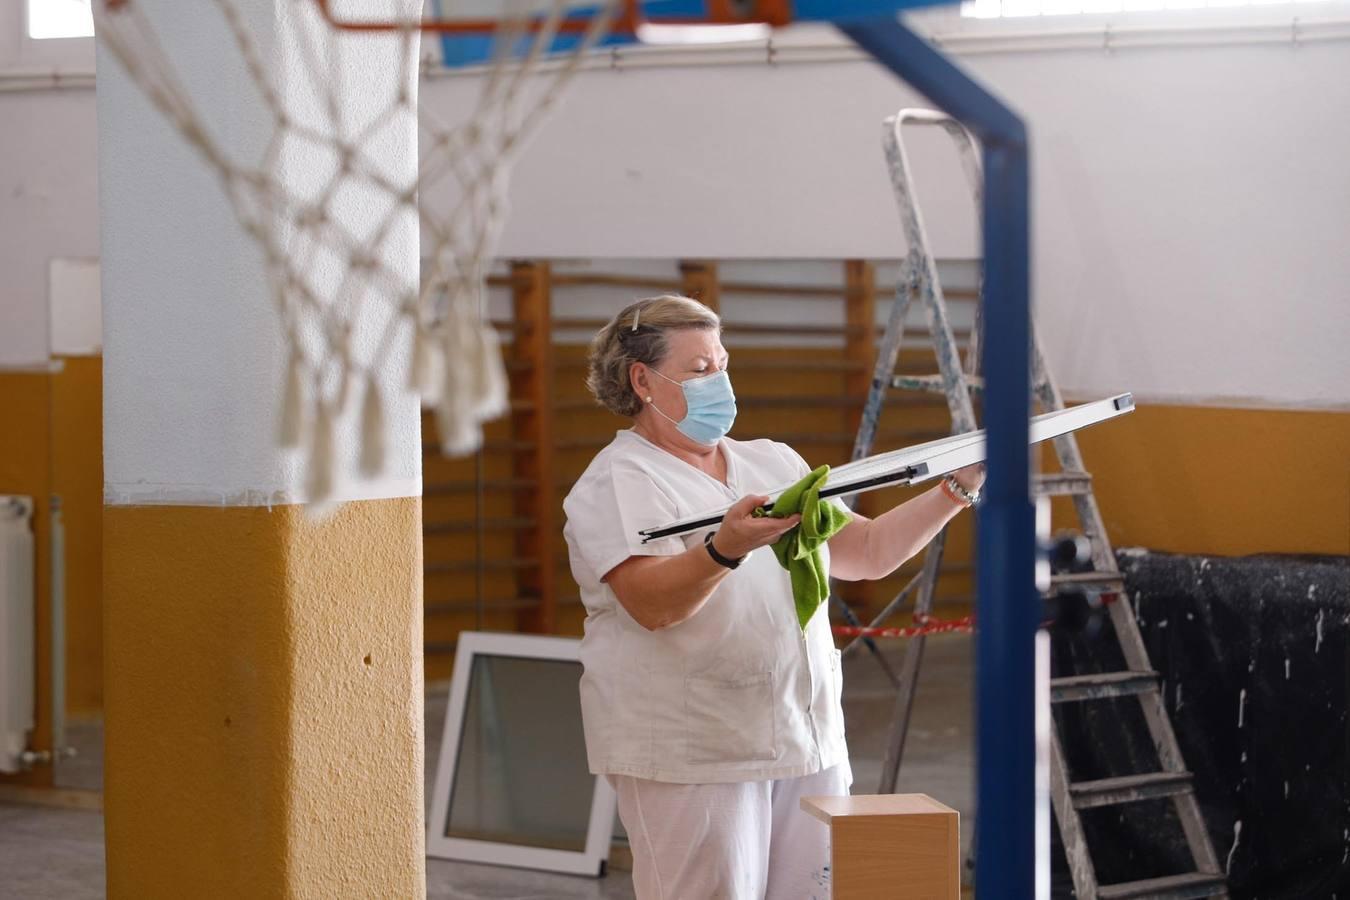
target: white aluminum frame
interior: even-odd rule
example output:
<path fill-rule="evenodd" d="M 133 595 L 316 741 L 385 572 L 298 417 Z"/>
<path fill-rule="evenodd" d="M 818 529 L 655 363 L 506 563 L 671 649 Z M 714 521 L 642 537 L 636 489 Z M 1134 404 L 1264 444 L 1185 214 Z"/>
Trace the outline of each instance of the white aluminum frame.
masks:
<path fill-rule="evenodd" d="M 831 469 L 821 496 L 846 496 L 890 486 L 916 484 L 986 460 L 985 433 L 982 429 L 860 459 Z M 1108 398 L 1034 416 L 1029 422 L 1029 444 L 1033 445 L 1133 411 L 1134 407 L 1132 394 L 1124 393 Z M 726 506 L 658 527 L 639 530 L 643 543 L 661 537 L 685 534 L 717 526 L 730 507 Z M 765 493 L 772 498 L 765 506 L 772 505 L 773 499 L 794 485 L 786 484 Z"/>
<path fill-rule="evenodd" d="M 473 661 L 480 655 L 579 662 L 580 640 L 561 637 L 462 631 L 459 637 L 439 756 L 436 767 L 431 812 L 428 822 L 427 855 L 438 858 L 599 877 L 609 856 L 617 804 L 616 795 L 605 776 L 592 776 L 595 780 L 584 852 L 575 852 L 445 836 Z"/>

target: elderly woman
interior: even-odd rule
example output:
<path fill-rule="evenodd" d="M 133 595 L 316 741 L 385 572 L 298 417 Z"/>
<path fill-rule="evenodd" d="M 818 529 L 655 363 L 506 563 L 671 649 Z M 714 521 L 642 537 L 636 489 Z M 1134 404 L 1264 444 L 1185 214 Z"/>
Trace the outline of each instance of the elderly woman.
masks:
<path fill-rule="evenodd" d="M 846 795 L 852 780 L 844 737 L 840 663 L 826 613 L 814 614 L 804 629 L 799 624 L 789 576 L 767 548 L 795 526 L 800 518 L 754 517 L 768 491 L 802 478 L 811 469 L 792 448 L 772 440 L 728 440 L 736 409 L 717 315 L 689 297 L 662 296 L 632 303 L 599 331 L 590 349 L 588 385 L 600 404 L 634 422 L 596 456 L 564 501 L 569 559 L 587 611 L 582 650 L 581 699 L 590 770 L 608 777 L 618 792 L 620 815 L 632 844 L 637 898 L 737 899 L 825 897 L 829 889 L 827 830 L 798 810 L 801 795 Z M 881 579 L 923 548 L 979 488 L 983 473 L 975 467 L 871 521 L 858 514 L 821 549 L 831 576 L 847 580 Z M 731 504 L 717 530 L 641 543 L 639 530 Z"/>

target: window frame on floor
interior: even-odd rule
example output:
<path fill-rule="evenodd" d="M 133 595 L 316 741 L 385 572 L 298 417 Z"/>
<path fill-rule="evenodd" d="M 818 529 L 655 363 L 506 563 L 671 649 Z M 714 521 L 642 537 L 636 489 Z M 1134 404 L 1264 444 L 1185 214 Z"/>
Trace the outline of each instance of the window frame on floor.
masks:
<path fill-rule="evenodd" d="M 453 791 L 474 663 L 477 657 L 521 658 L 580 664 L 580 639 L 507 633 L 461 632 L 457 639 L 454 668 L 446 710 L 445 723 L 434 776 L 431 808 L 427 823 L 427 856 L 436 858 L 590 876 L 601 875 L 610 853 L 617 807 L 617 797 L 606 776 L 595 776 L 583 852 L 553 849 L 511 843 L 448 837 Z"/>

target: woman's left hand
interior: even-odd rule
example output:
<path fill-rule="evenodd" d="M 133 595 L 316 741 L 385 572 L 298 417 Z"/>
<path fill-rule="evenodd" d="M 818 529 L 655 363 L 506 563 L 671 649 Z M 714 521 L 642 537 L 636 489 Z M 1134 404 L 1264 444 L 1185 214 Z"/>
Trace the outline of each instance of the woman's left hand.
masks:
<path fill-rule="evenodd" d="M 942 528 L 964 508 L 966 504 L 955 500 L 947 487 L 935 486 L 872 520 L 858 515 L 831 540 L 831 576 L 847 581 L 880 579 L 888 575 L 930 543 Z M 949 473 L 964 489 L 973 494 L 978 491 L 985 481 L 985 465 L 975 464 Z"/>
<path fill-rule="evenodd" d="M 952 476 L 964 489 L 973 494 L 977 492 L 983 484 L 986 478 L 985 465 L 981 463 L 977 463 L 952 472 Z"/>

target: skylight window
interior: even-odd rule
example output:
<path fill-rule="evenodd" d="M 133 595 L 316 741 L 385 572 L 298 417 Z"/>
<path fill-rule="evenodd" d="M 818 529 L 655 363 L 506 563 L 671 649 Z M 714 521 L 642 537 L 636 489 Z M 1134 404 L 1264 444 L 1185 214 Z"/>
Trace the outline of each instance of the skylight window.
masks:
<path fill-rule="evenodd" d="M 94 36 L 94 30 L 90 0 L 27 0 L 27 26 L 28 36 L 33 39 L 52 39 L 90 37 Z"/>

